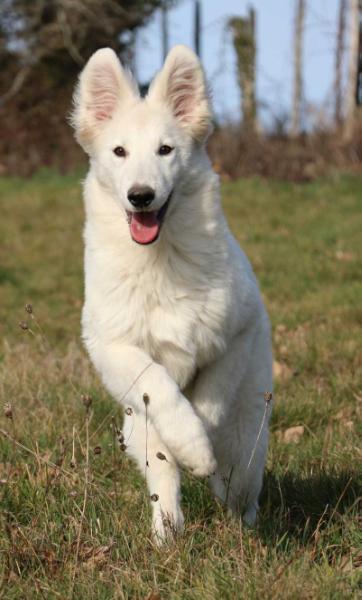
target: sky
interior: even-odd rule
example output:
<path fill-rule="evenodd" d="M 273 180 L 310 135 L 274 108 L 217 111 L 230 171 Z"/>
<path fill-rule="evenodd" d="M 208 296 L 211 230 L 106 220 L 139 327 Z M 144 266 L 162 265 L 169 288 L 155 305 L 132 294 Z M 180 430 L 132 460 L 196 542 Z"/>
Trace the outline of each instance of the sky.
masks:
<path fill-rule="evenodd" d="M 214 110 L 219 118 L 235 120 L 240 117 L 240 98 L 237 84 L 235 56 L 227 24 L 229 17 L 246 15 L 251 4 L 256 10 L 257 40 L 257 94 L 260 110 L 260 119 L 267 127 L 275 117 L 281 117 L 289 111 L 292 97 L 292 82 L 293 28 L 296 0 L 202 0 L 202 42 L 201 57 L 212 89 Z M 321 111 L 332 111 L 332 90 L 334 75 L 335 46 L 337 25 L 338 0 L 306 0 L 306 15 L 304 65 L 304 94 L 306 110 L 306 119 L 312 120 Z M 151 21 L 140 32 L 137 39 L 136 75 L 141 82 L 149 81 L 155 72 L 160 68 L 162 60 L 161 35 L 161 16 L 157 11 Z M 176 7 L 169 12 L 169 30 L 170 46 L 181 43 L 193 46 L 193 0 L 181 0 Z"/>

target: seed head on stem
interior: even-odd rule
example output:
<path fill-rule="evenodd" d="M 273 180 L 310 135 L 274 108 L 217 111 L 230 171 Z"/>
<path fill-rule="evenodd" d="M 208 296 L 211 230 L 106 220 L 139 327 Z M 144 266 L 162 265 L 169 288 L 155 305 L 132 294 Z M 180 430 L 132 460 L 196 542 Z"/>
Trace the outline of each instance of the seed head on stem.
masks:
<path fill-rule="evenodd" d="M 91 396 L 87 394 L 82 394 L 81 397 L 81 399 L 83 403 L 87 410 L 88 411 L 91 405 L 93 400 Z"/>
<path fill-rule="evenodd" d="M 4 416 L 9 419 L 13 419 L 13 412 L 12 405 L 9 403 L 5 403 L 4 406 Z"/>

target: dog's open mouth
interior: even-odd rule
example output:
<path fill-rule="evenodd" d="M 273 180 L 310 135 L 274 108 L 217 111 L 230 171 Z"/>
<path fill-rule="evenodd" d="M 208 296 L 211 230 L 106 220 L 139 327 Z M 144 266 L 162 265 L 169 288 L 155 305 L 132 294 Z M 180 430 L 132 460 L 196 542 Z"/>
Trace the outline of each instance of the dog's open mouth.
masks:
<path fill-rule="evenodd" d="M 139 211 L 135 212 L 127 211 L 127 218 L 129 225 L 132 239 L 139 244 L 145 245 L 150 244 L 157 240 L 171 199 L 172 191 L 165 203 L 158 211 Z"/>

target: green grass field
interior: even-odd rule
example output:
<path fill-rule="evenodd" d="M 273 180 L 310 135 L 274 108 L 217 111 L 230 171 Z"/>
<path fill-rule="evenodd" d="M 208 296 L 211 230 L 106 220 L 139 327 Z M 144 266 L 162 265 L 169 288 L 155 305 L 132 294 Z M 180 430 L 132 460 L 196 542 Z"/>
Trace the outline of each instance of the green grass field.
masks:
<path fill-rule="evenodd" d="M 0 330 L 2 341 L 0 349 L 0 566 L 1 598 L 12 599 L 205 599 L 275 599 L 358 598 L 362 559 L 358 522 L 358 508 L 360 460 L 358 430 L 362 399 L 362 278 L 361 235 L 362 228 L 361 177 L 345 176 L 303 185 L 247 180 L 223 185 L 224 205 L 233 230 L 252 260 L 272 319 L 277 373 L 270 451 L 257 529 L 248 531 L 213 502 L 206 483 L 184 474 L 183 503 L 187 524 L 185 535 L 169 548 L 156 549 L 150 539 L 149 501 L 141 475 L 115 442 L 114 427 L 121 424 L 121 410 L 103 390 L 81 346 L 79 321 L 82 302 L 82 207 L 79 176 L 65 177 L 45 172 L 28 181 L 4 178 L 0 183 Z M 81 394 L 91 395 L 93 404 L 86 409 Z M 303 426 L 291 441 L 290 427 Z M 33 315 L 24 310 L 27 302 L 33 305 Z"/>

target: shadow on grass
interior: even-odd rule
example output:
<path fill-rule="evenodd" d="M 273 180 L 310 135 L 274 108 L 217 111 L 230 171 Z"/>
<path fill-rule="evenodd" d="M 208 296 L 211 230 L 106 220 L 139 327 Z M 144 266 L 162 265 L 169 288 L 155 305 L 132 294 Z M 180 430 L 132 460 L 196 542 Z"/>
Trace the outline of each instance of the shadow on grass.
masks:
<path fill-rule="evenodd" d="M 329 473 L 323 472 L 307 477 L 301 477 L 294 473 L 287 473 L 279 477 L 270 472 L 266 473 L 261 498 L 261 507 L 258 532 L 264 541 L 269 543 L 278 540 L 283 535 L 287 538 L 293 537 L 305 542 L 317 529 L 321 530 L 328 526 L 333 525 L 342 526 L 342 517 L 355 508 L 362 491 L 356 473 L 345 471 L 336 473 Z"/>
<path fill-rule="evenodd" d="M 306 543 L 317 530 L 321 531 L 328 526 L 342 527 L 343 517 L 357 507 L 357 499 L 361 496 L 362 490 L 356 474 L 352 472 L 344 471 L 336 473 L 321 472 L 309 477 L 302 477 L 295 473 L 287 473 L 279 477 L 270 471 L 265 474 L 264 484 L 260 500 L 261 508 L 256 533 L 264 544 L 273 544 L 284 538 L 286 542 L 291 538 Z M 205 481 L 200 481 L 187 477 L 182 486 L 183 504 L 190 522 L 210 523 L 223 509 L 214 499 Z"/>

